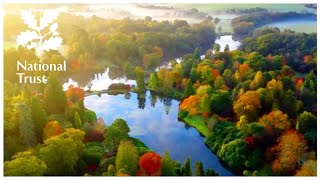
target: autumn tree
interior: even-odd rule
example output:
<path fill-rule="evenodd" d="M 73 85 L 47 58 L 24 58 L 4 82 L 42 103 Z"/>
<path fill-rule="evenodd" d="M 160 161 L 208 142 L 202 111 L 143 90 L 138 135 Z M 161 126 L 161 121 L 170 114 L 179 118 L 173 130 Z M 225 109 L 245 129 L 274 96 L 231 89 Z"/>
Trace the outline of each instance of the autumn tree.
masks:
<path fill-rule="evenodd" d="M 60 114 L 64 113 L 65 107 L 67 100 L 62 86 L 59 81 L 59 79 L 54 75 L 50 75 L 52 76 L 49 76 L 47 84 L 45 89 L 44 96 L 45 108 L 47 115 L 56 114 Z"/>
<path fill-rule="evenodd" d="M 302 135 L 293 130 L 289 130 L 289 131 L 283 134 L 279 139 L 278 147 L 279 151 L 278 154 L 278 158 L 273 162 L 272 167 L 273 172 L 283 175 L 288 175 L 295 170 L 297 162 L 299 161 L 302 156 L 306 151 L 306 143 Z"/>
<path fill-rule="evenodd" d="M 277 101 L 282 98 L 283 94 L 283 86 L 281 81 L 278 81 L 274 79 L 273 79 L 267 83 L 266 90 L 270 93 L 271 97 L 272 99 L 273 97 L 273 100 Z"/>
<path fill-rule="evenodd" d="M 57 121 L 49 121 L 46 125 L 43 132 L 44 132 L 43 137 L 43 141 L 44 141 L 52 137 L 54 137 L 62 133 L 63 133 L 63 131 L 61 127 Z"/>
<path fill-rule="evenodd" d="M 261 104 L 259 98 L 259 94 L 255 91 L 246 91 L 245 93 L 240 96 L 237 100 L 233 102 L 233 109 L 237 116 L 239 118 L 244 115 L 249 122 L 251 122 L 255 120 L 258 114 L 258 110 L 261 108 Z"/>
<path fill-rule="evenodd" d="M 47 169 L 47 167 L 45 163 L 40 159 L 29 151 L 24 151 L 26 152 L 20 152 L 13 156 L 12 160 L 10 161 L 5 161 L 4 164 L 4 175 L 7 176 L 43 176 Z"/>
<path fill-rule="evenodd" d="M 268 114 L 263 116 L 258 120 L 260 124 L 261 124 L 266 127 L 269 127 L 281 130 L 288 130 L 290 127 L 290 123 L 288 120 L 288 116 L 281 111 L 277 109 L 275 110 L 274 110 Z"/>
<path fill-rule="evenodd" d="M 78 87 L 74 87 L 74 85 L 70 85 L 68 88 L 68 90 L 66 92 L 66 97 L 67 97 L 69 102 L 74 103 L 76 103 L 80 101 L 84 100 L 84 91 L 83 89 Z"/>
<path fill-rule="evenodd" d="M 161 167 L 162 163 L 161 161 L 161 157 L 159 154 L 152 152 L 148 152 L 146 153 L 140 157 L 139 161 L 140 171 L 142 171 L 142 175 L 143 174 L 150 176 L 161 175 Z"/>
<path fill-rule="evenodd" d="M 301 169 L 299 169 L 295 175 L 298 176 L 317 176 L 317 161 L 315 160 L 308 160 L 302 165 Z"/>
<path fill-rule="evenodd" d="M 190 114 L 194 115 L 198 113 L 198 109 L 197 108 L 198 104 L 200 101 L 201 97 L 198 95 L 191 95 L 182 102 L 179 108 L 181 109 L 179 110 L 184 110 L 189 112 Z"/>
<path fill-rule="evenodd" d="M 239 82 L 244 81 L 251 72 L 252 71 L 249 65 L 247 64 L 241 64 L 236 72 L 235 71 L 234 78 Z"/>
<path fill-rule="evenodd" d="M 263 76 L 262 71 L 258 71 L 255 75 L 255 77 L 254 78 L 250 84 L 250 88 L 251 90 L 255 90 L 261 87 L 264 87 L 265 85 L 265 81 Z"/>
<path fill-rule="evenodd" d="M 138 155 L 138 151 L 135 145 L 130 141 L 121 141 L 118 148 L 117 153 L 116 159 L 116 163 L 115 163 L 117 171 L 121 170 L 119 169 L 124 169 L 124 172 L 127 174 L 132 175 L 136 175 L 138 168 L 138 160 L 139 156 Z"/>

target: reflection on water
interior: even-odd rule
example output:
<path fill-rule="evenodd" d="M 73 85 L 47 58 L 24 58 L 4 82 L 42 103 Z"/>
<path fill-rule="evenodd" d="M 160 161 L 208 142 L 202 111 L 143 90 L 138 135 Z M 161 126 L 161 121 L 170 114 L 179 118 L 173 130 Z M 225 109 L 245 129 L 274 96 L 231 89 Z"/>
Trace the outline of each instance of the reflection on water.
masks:
<path fill-rule="evenodd" d="M 217 158 L 206 146 L 204 137 L 201 137 L 198 132 L 194 128 L 186 126 L 183 122 L 179 122 L 177 119 L 179 102 L 168 98 L 161 98 L 147 91 L 145 95 L 139 95 L 132 93 L 130 99 L 125 99 L 124 95 L 120 95 L 114 96 L 106 94 L 103 94 L 99 97 L 95 95 L 89 96 L 85 98 L 85 105 L 86 107 L 95 111 L 98 117 L 102 117 L 107 125 L 109 125 L 117 118 L 122 118 L 126 120 L 131 130 L 129 135 L 140 139 L 149 147 L 159 154 L 163 155 L 166 150 L 169 152 L 172 158 L 179 161 L 183 165 L 185 160 L 189 155 L 194 170 L 194 164 L 198 161 L 204 162 L 203 163 L 204 168 L 211 168 L 218 172 L 221 175 L 233 175 L 222 166 Z"/>
<path fill-rule="evenodd" d="M 93 80 L 87 84 L 84 88 L 84 90 L 88 90 L 90 86 L 91 91 L 92 90 L 96 90 L 97 91 L 101 90 L 106 89 L 113 83 L 123 83 L 132 85 L 136 85 L 136 83 L 134 80 L 130 80 L 125 77 L 111 79 L 109 75 L 109 68 L 107 68 L 105 72 L 101 74 L 97 73 L 96 75 L 95 73 Z M 70 78 L 69 78 L 68 82 L 63 84 L 63 88 L 65 92 L 71 84 L 78 87 L 79 86 L 77 82 L 76 82 Z"/>
<path fill-rule="evenodd" d="M 228 43 L 230 51 L 238 49 L 238 48 L 240 45 L 241 44 L 240 41 L 236 41 L 232 39 L 232 35 L 226 35 L 224 36 L 220 36 L 216 39 L 215 43 L 219 44 L 221 48 L 220 47 L 220 51 L 224 51 L 224 48 Z"/>

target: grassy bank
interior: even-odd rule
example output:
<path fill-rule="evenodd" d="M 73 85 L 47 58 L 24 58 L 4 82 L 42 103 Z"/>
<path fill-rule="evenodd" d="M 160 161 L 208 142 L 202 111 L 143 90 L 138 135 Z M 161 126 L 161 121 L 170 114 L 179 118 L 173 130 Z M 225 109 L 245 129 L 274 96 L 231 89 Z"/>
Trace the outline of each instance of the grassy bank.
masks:
<path fill-rule="evenodd" d="M 200 116 L 188 116 L 183 119 L 184 123 L 185 122 L 189 125 L 193 127 L 199 131 L 200 133 L 206 137 L 210 134 L 210 131 L 206 125 L 203 121 L 202 117 Z"/>

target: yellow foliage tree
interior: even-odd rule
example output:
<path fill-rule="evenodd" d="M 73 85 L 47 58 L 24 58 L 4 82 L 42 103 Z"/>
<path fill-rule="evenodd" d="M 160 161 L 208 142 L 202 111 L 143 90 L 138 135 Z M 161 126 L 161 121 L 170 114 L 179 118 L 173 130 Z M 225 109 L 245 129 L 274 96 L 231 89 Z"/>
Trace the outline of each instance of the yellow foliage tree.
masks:
<path fill-rule="evenodd" d="M 255 91 L 247 91 L 239 97 L 235 102 L 234 100 L 233 107 L 234 111 L 239 119 L 241 116 L 245 116 L 248 121 L 250 122 L 254 121 L 257 115 L 257 110 L 261 108 L 261 104 L 259 98 L 259 94 Z"/>
<path fill-rule="evenodd" d="M 306 161 L 303 165 L 300 170 L 297 171 L 296 176 L 317 176 L 317 161 L 315 160 L 309 160 L 307 161 Z"/>
<path fill-rule="evenodd" d="M 274 110 L 268 114 L 263 116 L 259 119 L 259 123 L 263 125 L 264 126 L 266 126 L 279 129 L 282 130 L 288 130 L 290 127 L 290 122 L 288 120 L 288 116 L 281 111 L 277 109 L 275 110 Z"/>

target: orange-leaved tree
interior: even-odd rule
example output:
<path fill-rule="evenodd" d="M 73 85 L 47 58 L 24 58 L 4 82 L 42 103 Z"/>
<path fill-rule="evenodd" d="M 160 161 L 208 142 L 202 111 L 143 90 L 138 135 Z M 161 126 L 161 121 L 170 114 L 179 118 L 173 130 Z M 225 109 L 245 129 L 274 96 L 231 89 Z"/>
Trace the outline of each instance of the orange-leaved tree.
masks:
<path fill-rule="evenodd" d="M 184 100 L 180 106 L 180 110 L 184 110 L 189 112 L 190 113 L 194 115 L 197 114 L 197 108 L 201 98 L 199 95 L 192 95 L 190 96 Z"/>
<path fill-rule="evenodd" d="M 68 88 L 67 92 L 66 90 L 66 95 L 68 99 L 69 102 L 74 103 L 78 102 L 84 99 L 84 90 L 78 87 L 73 87 L 75 86 L 71 85 Z"/>
<path fill-rule="evenodd" d="M 306 151 L 306 142 L 301 134 L 300 134 L 294 130 L 289 130 L 281 136 L 278 140 L 279 142 L 277 146 L 278 146 L 278 150 L 279 150 L 277 159 L 273 161 L 272 168 L 273 172 L 277 174 L 286 175 L 291 175 L 295 170 L 297 163 L 305 153 Z"/>
<path fill-rule="evenodd" d="M 140 157 L 139 162 L 140 169 L 138 173 L 138 174 L 143 175 L 153 176 L 157 175 L 161 175 L 161 167 L 162 163 L 161 161 L 161 157 L 159 154 L 152 152 L 148 152 L 146 153 Z"/>
<path fill-rule="evenodd" d="M 54 137 L 62 133 L 63 133 L 63 131 L 61 127 L 57 121 L 49 121 L 46 125 L 44 129 L 44 133 L 43 138 L 44 141 L 52 137 Z"/>

